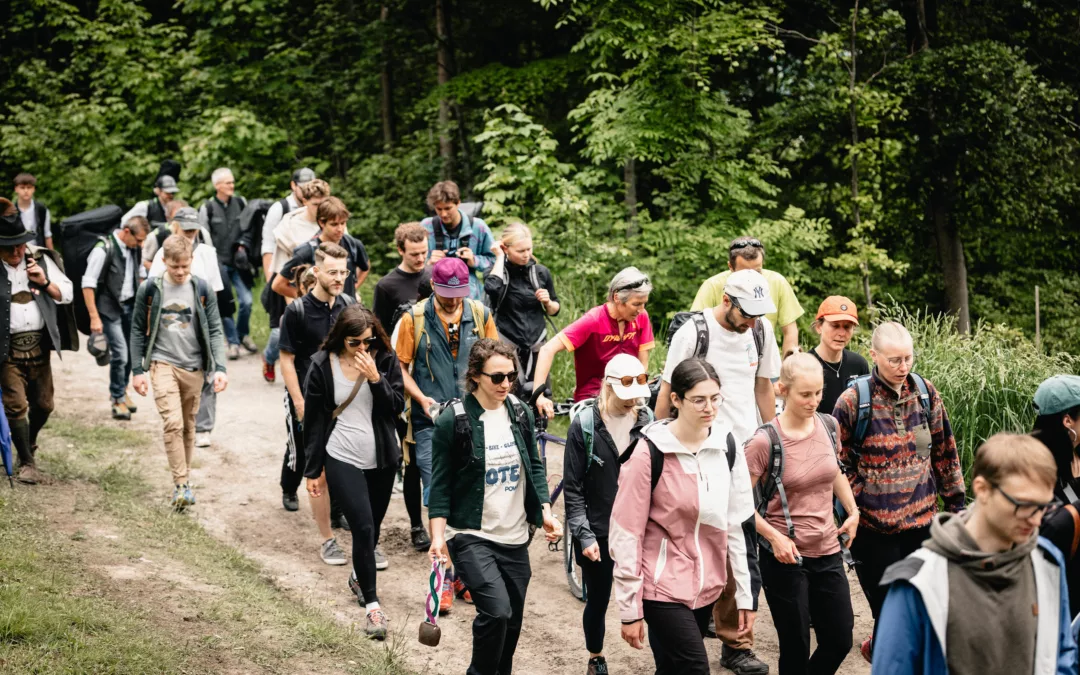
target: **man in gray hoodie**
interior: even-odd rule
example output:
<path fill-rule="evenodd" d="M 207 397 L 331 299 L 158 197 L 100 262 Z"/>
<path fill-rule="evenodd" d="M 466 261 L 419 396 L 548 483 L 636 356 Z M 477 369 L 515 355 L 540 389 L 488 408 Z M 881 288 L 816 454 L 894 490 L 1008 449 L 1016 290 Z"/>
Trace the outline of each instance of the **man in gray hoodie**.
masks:
<path fill-rule="evenodd" d="M 1030 436 L 1001 433 L 990 438 L 976 451 L 972 484 L 975 502 L 962 514 L 939 513 L 932 524 L 930 538 L 919 550 L 889 568 L 880 583 L 891 586 L 879 619 L 878 633 L 890 637 L 874 647 L 873 675 L 985 675 L 989 673 L 1060 675 L 1077 672 L 1077 653 L 1071 630 L 1063 560 L 1059 549 L 1037 533 L 1044 513 L 1056 506 L 1053 493 L 1058 470 L 1049 449 Z"/>

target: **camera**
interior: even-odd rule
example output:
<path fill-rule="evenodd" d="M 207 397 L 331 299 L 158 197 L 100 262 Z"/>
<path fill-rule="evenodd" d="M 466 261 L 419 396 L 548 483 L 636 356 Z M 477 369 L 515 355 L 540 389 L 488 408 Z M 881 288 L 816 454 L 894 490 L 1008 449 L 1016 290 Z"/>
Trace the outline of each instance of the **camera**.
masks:
<path fill-rule="evenodd" d="M 451 249 L 453 250 L 448 250 L 444 253 L 446 257 L 455 258 L 459 257 L 457 249 Z"/>

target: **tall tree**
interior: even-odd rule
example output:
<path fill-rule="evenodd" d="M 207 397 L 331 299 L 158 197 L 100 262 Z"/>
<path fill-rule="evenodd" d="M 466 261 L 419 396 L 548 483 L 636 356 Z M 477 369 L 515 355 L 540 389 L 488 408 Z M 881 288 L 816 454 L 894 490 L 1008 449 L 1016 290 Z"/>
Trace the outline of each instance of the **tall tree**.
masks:
<path fill-rule="evenodd" d="M 392 52 L 390 44 L 389 15 L 390 8 L 387 4 L 383 4 L 380 9 L 381 39 L 381 53 L 382 57 L 380 83 L 381 87 L 381 113 L 383 136 L 383 145 L 385 149 L 391 149 L 395 143 L 395 127 L 393 97 L 392 62 Z"/>
<path fill-rule="evenodd" d="M 451 33 L 450 4 L 451 0 L 435 0 L 436 18 L 436 32 L 438 47 L 436 52 L 437 60 L 437 84 L 444 88 L 450 81 L 454 72 L 453 55 L 453 47 Z M 442 160 L 442 174 L 444 179 L 450 179 L 454 173 L 454 150 L 453 137 L 450 129 L 451 123 L 451 101 L 448 93 L 444 93 L 439 100 L 438 128 L 440 153 Z"/>

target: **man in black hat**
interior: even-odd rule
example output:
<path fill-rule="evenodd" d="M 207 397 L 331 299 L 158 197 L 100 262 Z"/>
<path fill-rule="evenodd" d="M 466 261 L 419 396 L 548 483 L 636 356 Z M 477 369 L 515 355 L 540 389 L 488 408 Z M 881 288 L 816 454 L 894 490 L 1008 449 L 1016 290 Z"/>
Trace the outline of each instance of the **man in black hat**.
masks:
<path fill-rule="evenodd" d="M 0 383 L 4 410 L 10 424 L 12 440 L 17 452 L 20 465 L 18 477 L 23 483 L 36 484 L 45 478 L 35 465 L 37 435 L 53 410 L 53 386 L 50 351 L 77 348 L 73 317 L 70 312 L 74 286 L 62 271 L 51 250 L 26 244 L 35 239 L 35 233 L 25 227 L 12 203 L 5 199 L 0 199 L 0 334 Z"/>

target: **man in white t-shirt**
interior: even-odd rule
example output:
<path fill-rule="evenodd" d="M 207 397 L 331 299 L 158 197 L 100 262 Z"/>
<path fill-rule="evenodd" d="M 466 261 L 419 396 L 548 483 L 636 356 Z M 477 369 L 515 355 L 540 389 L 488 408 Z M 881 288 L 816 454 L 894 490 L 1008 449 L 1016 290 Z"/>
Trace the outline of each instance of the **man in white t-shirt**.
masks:
<path fill-rule="evenodd" d="M 776 311 L 766 279 L 757 270 L 745 269 L 731 274 L 726 281 L 721 305 L 703 311 L 704 327 L 708 337 L 707 348 L 702 357 L 714 367 L 720 379 L 723 402 L 718 413 L 731 425 L 733 437 L 739 445 L 748 440 L 759 425 L 775 417 L 775 398 L 771 380 L 780 374 L 781 359 L 773 328 L 764 315 Z M 724 643 L 720 664 L 739 675 L 760 675 L 768 672 L 768 667 L 752 653 L 753 633 L 738 635 L 738 612 L 735 602 L 734 576 L 730 575 L 729 584 L 714 607 L 716 633 Z M 656 406 L 656 416 L 660 419 L 668 417 L 670 410 L 671 375 L 679 363 L 694 356 L 697 348 L 699 326 L 696 320 L 688 320 L 674 335 L 669 349 Z M 755 565 L 751 571 L 755 600 L 760 578 Z"/>

